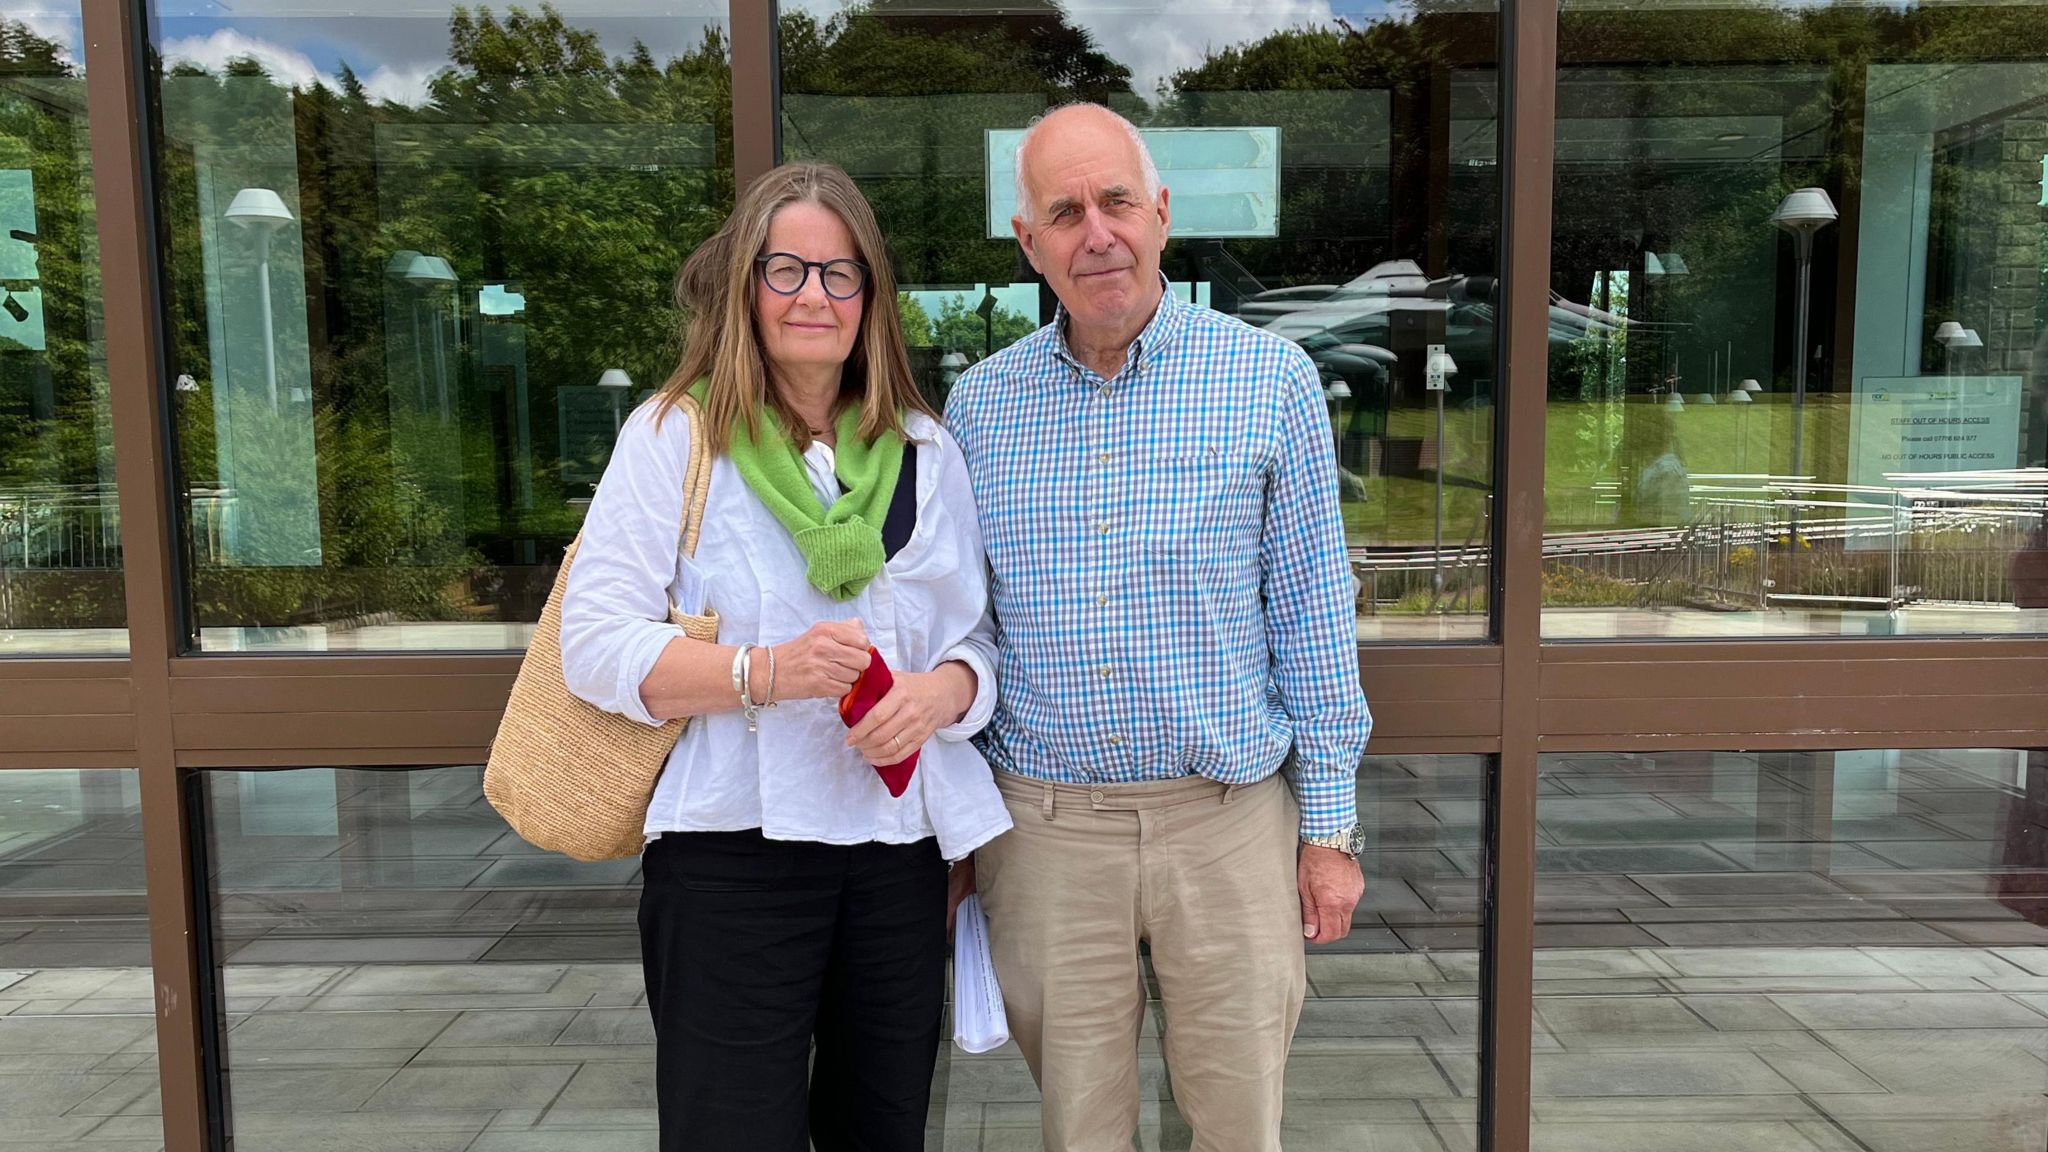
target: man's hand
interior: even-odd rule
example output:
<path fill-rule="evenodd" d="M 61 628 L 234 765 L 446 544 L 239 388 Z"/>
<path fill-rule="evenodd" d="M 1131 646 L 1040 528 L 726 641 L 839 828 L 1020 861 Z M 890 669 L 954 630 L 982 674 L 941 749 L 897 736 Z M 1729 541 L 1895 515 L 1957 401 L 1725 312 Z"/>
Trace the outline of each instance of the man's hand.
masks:
<path fill-rule="evenodd" d="M 953 936 L 957 912 L 960 905 L 968 896 L 976 893 L 975 859 L 970 855 L 955 863 L 949 873 L 947 921 L 947 932 L 949 940 Z"/>
<path fill-rule="evenodd" d="M 1353 912 L 1364 892 L 1364 879 L 1358 862 L 1343 852 L 1318 845 L 1303 844 L 1300 849 L 1297 872 L 1304 938 L 1308 943 L 1327 944 L 1344 938 L 1350 931 Z"/>

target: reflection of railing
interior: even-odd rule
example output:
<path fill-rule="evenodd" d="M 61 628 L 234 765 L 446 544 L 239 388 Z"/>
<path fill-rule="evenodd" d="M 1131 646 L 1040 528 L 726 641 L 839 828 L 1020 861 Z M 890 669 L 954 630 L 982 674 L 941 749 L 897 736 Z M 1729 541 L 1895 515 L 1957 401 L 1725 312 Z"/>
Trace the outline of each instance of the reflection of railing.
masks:
<path fill-rule="evenodd" d="M 118 568 L 120 561 L 118 514 L 111 491 L 96 485 L 49 486 L 0 489 L 0 571 Z"/>
<path fill-rule="evenodd" d="M 2033 545 L 2048 507 L 2048 470 L 2025 470 L 1890 477 L 1893 485 L 1843 485 L 1772 476 L 1702 476 L 1691 480 L 1688 520 L 1681 526 L 1557 534 L 1545 539 L 1546 581 L 1575 582 L 1580 606 L 1690 607 L 1708 609 L 1815 608 L 1889 610 L 1912 604 L 1966 607 L 2011 606 L 2014 598 L 2009 569 L 2015 552 Z"/>
<path fill-rule="evenodd" d="M 119 519 L 112 492 L 97 485 L 41 485 L 0 490 L 0 628 L 14 628 L 39 615 L 39 607 L 52 593 L 51 577 L 57 577 L 57 587 L 64 595 L 76 591 L 66 573 L 103 572 L 120 568 Z"/>

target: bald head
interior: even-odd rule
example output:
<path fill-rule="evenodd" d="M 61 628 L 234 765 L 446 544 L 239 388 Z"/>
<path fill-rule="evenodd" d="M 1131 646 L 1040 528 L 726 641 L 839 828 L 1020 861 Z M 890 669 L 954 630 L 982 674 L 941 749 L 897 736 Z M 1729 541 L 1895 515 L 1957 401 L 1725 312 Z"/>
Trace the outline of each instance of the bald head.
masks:
<path fill-rule="evenodd" d="M 1026 256 L 1053 289 L 1069 314 L 1069 340 L 1114 347 L 1133 340 L 1158 307 L 1161 291 L 1158 266 L 1170 223 L 1169 196 L 1136 128 L 1116 113 L 1097 105 L 1069 105 L 1047 114 L 1028 129 L 1016 152 L 1017 210 L 1011 225 Z"/>
<path fill-rule="evenodd" d="M 1032 202 L 1027 180 L 1027 160 L 1040 136 L 1047 132 L 1063 138 L 1070 138 L 1069 134 L 1093 129 L 1098 131 L 1119 133 L 1133 151 L 1147 197 L 1156 199 L 1161 188 L 1158 171 L 1138 128 L 1127 119 L 1102 105 L 1089 103 L 1073 103 L 1058 107 L 1036 118 L 1027 128 L 1014 155 L 1013 175 L 1015 199 L 1019 212 L 1028 214 Z"/>

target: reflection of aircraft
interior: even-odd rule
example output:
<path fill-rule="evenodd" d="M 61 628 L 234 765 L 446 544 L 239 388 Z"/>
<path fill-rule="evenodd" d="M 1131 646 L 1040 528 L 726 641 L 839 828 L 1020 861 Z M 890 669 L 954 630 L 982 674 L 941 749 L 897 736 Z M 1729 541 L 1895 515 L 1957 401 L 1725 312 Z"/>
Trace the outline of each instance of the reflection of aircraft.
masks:
<path fill-rule="evenodd" d="M 1322 365 L 1333 348 L 1362 345 L 1383 349 L 1394 345 L 1394 325 L 1404 317 L 1418 329 L 1416 338 L 1445 343 L 1454 362 L 1476 366 L 1492 362 L 1496 318 L 1497 281 L 1492 277 L 1463 275 L 1430 279 L 1414 261 L 1396 260 L 1382 262 L 1344 285 L 1306 285 L 1272 290 L 1245 297 L 1238 309 L 1238 317 L 1300 343 Z M 1552 292 L 1549 311 L 1550 342 L 1557 343 L 1616 334 L 1631 324 L 1625 317 L 1567 300 Z M 1326 370 L 1342 376 L 1344 371 L 1331 364 Z"/>
<path fill-rule="evenodd" d="M 1495 356 L 1498 282 L 1491 276 L 1460 275 L 1432 279 L 1412 260 L 1382 262 L 1343 285 L 1301 285 L 1248 294 L 1239 301 L 1237 316 L 1296 342 L 1311 356 L 1332 396 L 1349 400 L 1349 413 L 1339 434 L 1339 458 L 1348 467 L 1364 467 L 1368 440 L 1384 435 L 1397 392 L 1417 400 L 1423 395 L 1424 345 L 1442 343 L 1470 402 L 1487 392 Z M 1549 304 L 1549 341 L 1554 345 L 1619 334 L 1632 323 L 1622 316 L 1566 300 L 1553 292 Z"/>

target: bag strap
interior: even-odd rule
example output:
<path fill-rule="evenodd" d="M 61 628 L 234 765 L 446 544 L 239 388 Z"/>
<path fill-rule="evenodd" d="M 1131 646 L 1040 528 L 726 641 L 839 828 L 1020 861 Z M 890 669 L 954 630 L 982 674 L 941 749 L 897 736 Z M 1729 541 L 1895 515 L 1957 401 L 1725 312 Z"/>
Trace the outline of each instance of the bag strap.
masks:
<path fill-rule="evenodd" d="M 687 419 L 690 449 L 684 477 L 684 504 L 678 546 L 685 557 L 693 556 L 701 533 L 711 470 L 713 454 L 705 449 L 701 408 L 694 397 L 685 392 L 678 401 L 675 408 Z"/>

